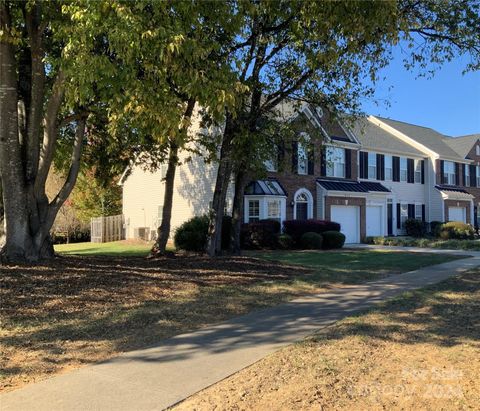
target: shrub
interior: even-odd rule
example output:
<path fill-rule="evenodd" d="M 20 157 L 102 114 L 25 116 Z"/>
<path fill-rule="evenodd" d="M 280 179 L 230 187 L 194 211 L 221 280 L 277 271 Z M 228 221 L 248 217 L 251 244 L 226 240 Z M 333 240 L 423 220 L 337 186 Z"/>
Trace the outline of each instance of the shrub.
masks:
<path fill-rule="evenodd" d="M 322 235 L 314 232 L 307 232 L 302 235 L 300 241 L 302 248 L 307 249 L 321 249 L 322 247 L 323 239 Z"/>
<path fill-rule="evenodd" d="M 460 222 L 452 222 L 454 221 L 443 224 L 439 230 L 439 237 L 445 240 L 454 239 L 474 239 L 474 229 L 470 225 Z"/>
<path fill-rule="evenodd" d="M 439 221 L 433 221 L 431 222 L 430 223 L 430 231 L 431 235 L 435 237 L 439 237 L 439 232 L 443 222 Z"/>
<path fill-rule="evenodd" d="M 427 231 L 427 223 L 417 219 L 410 218 L 405 221 L 405 227 L 407 234 L 407 235 L 418 238 L 421 237 L 425 236 Z"/>
<path fill-rule="evenodd" d="M 184 250 L 200 252 L 205 251 L 208 233 L 209 217 L 207 216 L 196 216 L 185 222 L 176 229 L 174 236 L 175 248 Z"/>
<path fill-rule="evenodd" d="M 284 229 L 284 233 L 291 236 L 295 244 L 299 244 L 301 239 L 302 235 L 308 232 L 313 232 L 319 234 L 328 231 L 340 231 L 340 224 L 333 222 L 325 220 L 312 220 L 287 220 L 283 222 Z"/>
<path fill-rule="evenodd" d="M 280 223 L 276 220 L 260 220 L 260 221 L 242 224 L 241 239 L 242 248 L 271 248 L 276 247 L 278 235 L 280 231 Z"/>
<path fill-rule="evenodd" d="M 339 249 L 343 247 L 346 238 L 344 234 L 340 232 L 334 231 L 327 231 L 322 234 L 323 238 L 323 248 L 326 249 Z"/>
<path fill-rule="evenodd" d="M 277 242 L 280 248 L 285 249 L 289 249 L 293 247 L 293 240 L 291 236 L 287 234 L 280 234 L 277 239 Z"/>

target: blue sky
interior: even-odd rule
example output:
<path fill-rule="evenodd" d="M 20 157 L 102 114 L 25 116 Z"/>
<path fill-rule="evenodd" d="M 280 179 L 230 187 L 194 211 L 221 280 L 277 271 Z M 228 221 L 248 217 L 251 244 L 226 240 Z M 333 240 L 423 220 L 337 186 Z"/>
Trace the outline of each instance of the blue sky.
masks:
<path fill-rule="evenodd" d="M 415 70 L 409 72 L 403 67 L 400 47 L 394 51 L 394 58 L 389 66 L 382 71 L 382 76 L 387 78 L 377 84 L 375 97 L 379 102 L 379 106 L 370 101 L 366 101 L 363 105 L 363 110 L 368 113 L 433 128 L 446 135 L 455 136 L 480 133 L 480 72 L 468 72 L 462 76 L 462 71 L 468 61 L 467 57 L 459 58 L 445 65 L 435 73 L 434 78 L 416 78 L 419 71 Z M 381 101 L 387 99 L 390 103 L 390 108 Z"/>

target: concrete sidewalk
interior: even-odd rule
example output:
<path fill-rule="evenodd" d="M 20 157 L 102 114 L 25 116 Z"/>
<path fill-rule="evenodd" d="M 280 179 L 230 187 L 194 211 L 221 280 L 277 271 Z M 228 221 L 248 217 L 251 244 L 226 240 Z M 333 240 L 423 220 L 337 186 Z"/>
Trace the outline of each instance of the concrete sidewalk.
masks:
<path fill-rule="evenodd" d="M 345 317 L 403 292 L 438 282 L 480 265 L 480 253 L 455 251 L 450 253 L 473 257 L 449 262 L 399 275 L 393 275 L 377 281 L 354 286 L 349 286 L 313 296 L 297 299 L 289 303 L 243 316 L 224 323 L 162 341 L 158 346 L 131 352 L 105 362 L 46 380 L 0 396 L 0 407 L 1 411 L 14 410 L 52 410 L 126 410 L 130 411 L 161 410 L 178 402 L 206 387 L 250 365 L 271 353 Z"/>

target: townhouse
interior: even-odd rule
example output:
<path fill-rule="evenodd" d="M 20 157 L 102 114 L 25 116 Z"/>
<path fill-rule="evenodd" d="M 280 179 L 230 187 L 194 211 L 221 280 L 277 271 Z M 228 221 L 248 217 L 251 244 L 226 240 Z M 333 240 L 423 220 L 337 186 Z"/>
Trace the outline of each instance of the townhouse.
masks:
<path fill-rule="evenodd" d="M 459 221 L 476 224 L 480 198 L 480 143 L 477 135 L 457 138 L 447 137 L 431 129 L 378 117 L 360 118 L 352 124 L 343 124 L 330 118 L 328 111 L 305 106 L 291 117 L 298 131 L 299 141 L 286 142 L 276 158 L 266 164 L 268 171 L 267 178 L 250 182 L 245 191 L 244 206 L 244 222 L 250 222 L 265 219 L 326 219 L 338 222 L 349 243 L 358 243 L 367 236 L 405 235 L 403 226 L 406 219 L 415 218 L 425 221 Z M 161 216 L 163 188 L 161 170 L 153 174 L 136 166 L 122 177 L 124 210 L 127 238 L 138 237 L 140 232 L 154 233 Z M 213 192 L 216 170 L 215 165 L 204 163 L 200 156 L 178 167 L 174 193 L 172 229 L 194 215 L 204 214 L 208 211 Z M 313 133 L 320 133 L 323 139 L 313 138 Z"/>

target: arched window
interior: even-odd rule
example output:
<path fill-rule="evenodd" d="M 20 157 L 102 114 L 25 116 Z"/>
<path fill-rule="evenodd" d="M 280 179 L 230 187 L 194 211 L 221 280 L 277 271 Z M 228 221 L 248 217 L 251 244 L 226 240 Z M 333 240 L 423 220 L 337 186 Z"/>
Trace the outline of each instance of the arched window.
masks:
<path fill-rule="evenodd" d="M 310 192 L 306 188 L 301 188 L 295 193 L 294 198 L 294 219 L 299 220 L 304 220 L 313 218 L 313 198 Z"/>

